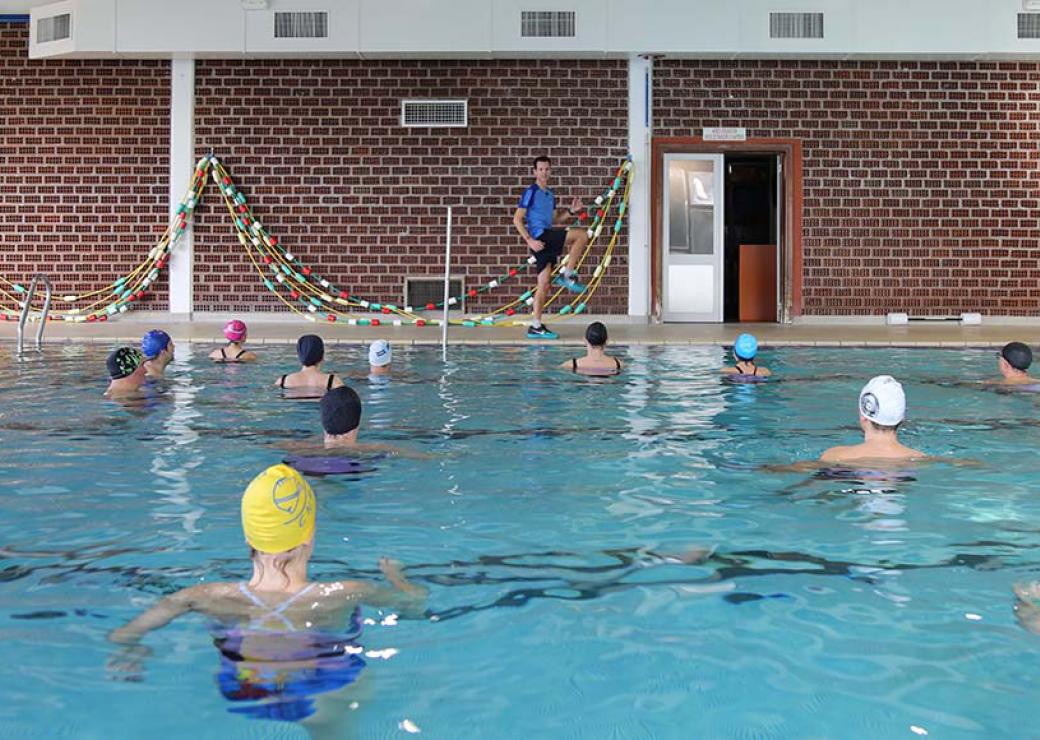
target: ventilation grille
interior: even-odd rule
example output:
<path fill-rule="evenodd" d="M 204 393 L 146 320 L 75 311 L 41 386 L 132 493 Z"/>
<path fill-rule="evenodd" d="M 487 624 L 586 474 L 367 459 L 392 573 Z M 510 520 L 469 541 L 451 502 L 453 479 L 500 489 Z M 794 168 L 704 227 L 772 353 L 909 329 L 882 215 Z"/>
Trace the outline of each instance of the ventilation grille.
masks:
<path fill-rule="evenodd" d="M 419 308 L 424 307 L 430 304 L 440 305 L 443 301 L 444 282 L 442 278 L 414 277 L 405 277 L 404 305 Z M 449 278 L 449 296 L 456 297 L 463 295 L 463 280 L 459 278 Z"/>
<path fill-rule="evenodd" d="M 1017 34 L 1019 39 L 1035 39 L 1040 38 L 1040 13 L 1018 13 L 1017 20 Z"/>
<path fill-rule="evenodd" d="M 274 12 L 274 38 L 328 38 L 328 12 L 324 11 L 315 12 Z"/>
<path fill-rule="evenodd" d="M 65 14 L 42 18 L 37 21 L 37 26 L 36 43 L 44 43 L 67 39 L 71 38 L 71 14 Z"/>
<path fill-rule="evenodd" d="M 546 38 L 575 37 L 576 17 L 576 11 L 521 11 L 521 37 L 528 38 Z"/>
<path fill-rule="evenodd" d="M 820 12 L 779 12 L 770 14 L 770 38 L 785 38 L 792 39 L 815 38 L 823 39 L 824 35 L 824 14 Z"/>
<path fill-rule="evenodd" d="M 468 122 L 468 106 L 466 100 L 401 100 L 401 125 L 407 127 L 466 127 Z"/>

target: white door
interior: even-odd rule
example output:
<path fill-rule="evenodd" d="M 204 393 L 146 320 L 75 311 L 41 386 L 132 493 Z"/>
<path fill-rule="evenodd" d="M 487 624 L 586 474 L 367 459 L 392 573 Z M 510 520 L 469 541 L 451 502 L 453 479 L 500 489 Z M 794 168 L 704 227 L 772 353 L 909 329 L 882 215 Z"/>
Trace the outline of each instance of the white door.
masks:
<path fill-rule="evenodd" d="M 663 269 L 663 320 L 675 322 L 721 322 L 723 318 L 723 154 L 666 154 L 664 158 Z"/>

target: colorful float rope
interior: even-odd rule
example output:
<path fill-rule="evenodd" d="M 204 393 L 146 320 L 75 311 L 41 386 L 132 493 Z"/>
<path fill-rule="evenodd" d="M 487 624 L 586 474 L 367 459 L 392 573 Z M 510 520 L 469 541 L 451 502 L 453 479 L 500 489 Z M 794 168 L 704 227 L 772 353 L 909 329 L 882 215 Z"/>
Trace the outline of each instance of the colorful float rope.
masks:
<path fill-rule="evenodd" d="M 210 177 L 221 192 L 237 237 L 263 284 L 291 311 L 310 321 L 344 322 L 350 325 L 377 326 L 384 322 L 399 326 L 405 323 L 417 325 L 440 324 L 440 320 L 422 318 L 421 313 L 444 309 L 444 301 L 417 307 L 371 302 L 338 288 L 332 282 L 306 266 L 265 229 L 219 159 L 209 154 L 197 163 L 187 192 L 175 211 L 166 230 L 147 258 L 127 275 L 100 289 L 83 294 L 55 297 L 55 303 L 88 302 L 85 306 L 52 311 L 50 319 L 78 322 L 103 321 L 126 312 L 147 295 L 148 290 L 168 263 L 170 254 L 183 235 Z M 585 261 L 604 227 L 612 202 L 624 183 L 621 203 L 610 242 L 586 289 L 558 312 L 562 316 L 581 313 L 598 286 L 608 265 L 625 217 L 631 183 L 632 162 L 626 159 L 618 168 L 611 184 L 594 202 L 595 218 L 587 228 L 588 243 L 579 260 L 578 267 Z M 464 307 L 467 301 L 502 286 L 519 275 L 535 259 L 531 257 L 499 276 L 461 295 L 449 297 L 448 306 Z M 516 314 L 515 306 L 534 303 L 532 288 L 506 306 L 478 317 L 449 321 L 454 325 L 475 326 L 492 325 L 500 315 L 511 316 Z M 19 311 L 10 312 L 0 304 L 0 316 L 5 320 L 16 319 L 24 303 L 25 288 L 0 276 L 0 295 L 18 306 Z M 560 288 L 546 302 L 546 309 L 563 292 Z M 358 312 L 377 313 L 380 317 L 353 317 Z M 579 212 L 579 224 L 587 221 L 587 208 Z"/>

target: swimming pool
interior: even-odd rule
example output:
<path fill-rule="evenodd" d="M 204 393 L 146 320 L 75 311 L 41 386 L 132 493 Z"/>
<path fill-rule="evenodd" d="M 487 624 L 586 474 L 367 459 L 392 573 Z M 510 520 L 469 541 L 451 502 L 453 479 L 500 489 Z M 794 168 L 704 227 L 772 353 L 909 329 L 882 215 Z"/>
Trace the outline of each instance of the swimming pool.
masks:
<path fill-rule="evenodd" d="M 1015 623 L 1011 583 L 1040 578 L 1040 485 L 1035 476 L 1039 394 L 1004 394 L 950 383 L 995 375 L 993 351 L 784 349 L 763 353 L 782 381 L 744 387 L 719 380 L 722 349 L 680 346 L 619 349 L 628 368 L 618 379 L 582 379 L 554 368 L 569 356 L 567 347 L 453 348 L 446 366 L 435 348 L 396 349 L 393 381 L 351 380 L 366 404 L 361 437 L 427 452 L 431 460 L 385 459 L 370 474 L 314 480 L 320 514 L 312 578 L 374 578 L 381 554 L 404 560 L 410 578 L 430 588 L 427 620 L 380 624 L 385 615 L 366 608 L 365 648 L 400 652 L 369 660 L 370 689 L 351 723 L 365 737 L 405 736 L 407 726 L 431 737 L 944 737 L 1026 735 L 1040 697 L 1040 638 Z M 4 505 L 0 526 L 0 621 L 6 670 L 0 680 L 0 728 L 9 736 L 142 737 L 306 737 L 298 725 L 248 720 L 232 714 L 216 687 L 217 655 L 202 618 L 184 617 L 144 639 L 153 650 L 141 682 L 114 681 L 105 668 L 112 651 L 104 636 L 167 592 L 205 580 L 239 579 L 249 571 L 239 521 L 238 497 L 253 475 L 282 458 L 278 443 L 310 437 L 319 427 L 315 403 L 282 399 L 270 383 L 294 366 L 291 347 L 264 348 L 256 366 L 218 366 L 205 361 L 206 347 L 178 346 L 178 357 L 147 403 L 129 407 L 101 398 L 105 347 L 49 346 L 42 360 L 15 362 L 3 348 L 0 411 Z M 761 472 L 758 465 L 816 457 L 826 446 L 856 441 L 856 394 L 867 378 L 883 371 L 903 380 L 908 397 L 907 443 L 931 453 L 981 461 L 981 466 L 923 465 L 887 479 L 846 480 Z M 364 347 L 330 347 L 326 366 L 343 373 L 364 367 Z M 716 548 L 703 564 L 685 565 L 666 557 L 699 546 Z"/>

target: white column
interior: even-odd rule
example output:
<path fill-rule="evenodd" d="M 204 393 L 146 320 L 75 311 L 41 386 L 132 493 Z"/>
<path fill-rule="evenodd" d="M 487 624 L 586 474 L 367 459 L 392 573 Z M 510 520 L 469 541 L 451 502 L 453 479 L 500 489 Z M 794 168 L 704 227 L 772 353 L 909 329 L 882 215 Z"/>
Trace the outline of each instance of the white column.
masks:
<path fill-rule="evenodd" d="M 176 59 L 171 60 L 170 138 L 169 183 L 169 200 L 171 217 L 189 186 L 194 169 L 194 130 L 195 68 L 193 59 Z M 169 310 L 171 314 L 185 318 L 189 318 L 193 310 L 193 231 L 190 223 L 171 254 L 168 267 L 169 287 Z"/>
<path fill-rule="evenodd" d="M 629 248 L 628 259 L 628 312 L 629 316 L 650 317 L 650 150 L 652 127 L 652 58 L 633 54 L 629 57 L 628 96 L 628 146 L 634 165 L 633 179 L 629 202 L 628 223 Z"/>

